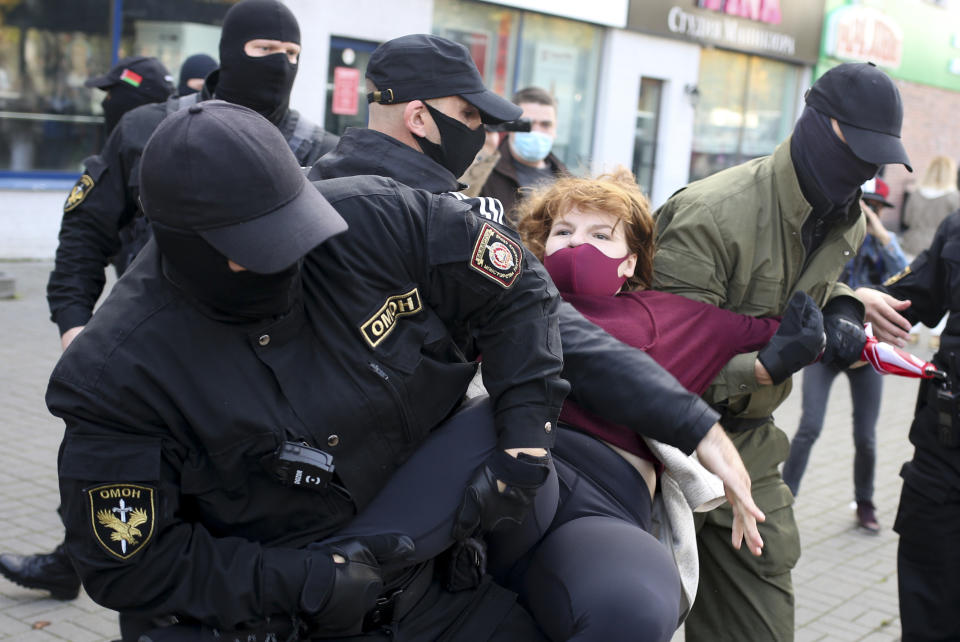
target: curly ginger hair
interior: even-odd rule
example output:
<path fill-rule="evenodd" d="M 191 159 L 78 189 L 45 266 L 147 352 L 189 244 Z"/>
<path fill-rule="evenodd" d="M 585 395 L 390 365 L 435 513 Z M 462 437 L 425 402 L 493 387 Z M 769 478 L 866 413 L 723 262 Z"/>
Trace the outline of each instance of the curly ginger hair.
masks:
<path fill-rule="evenodd" d="M 562 177 L 550 184 L 533 190 L 517 207 L 518 230 L 523 241 L 538 259 L 543 260 L 546 242 L 554 222 L 572 209 L 593 210 L 615 215 L 623 226 L 629 252 L 638 255 L 634 275 L 627 280 L 623 291 L 648 289 L 652 282 L 654 249 L 654 224 L 648 201 L 638 186 L 632 173 L 620 165 L 611 172 L 594 178 Z"/>

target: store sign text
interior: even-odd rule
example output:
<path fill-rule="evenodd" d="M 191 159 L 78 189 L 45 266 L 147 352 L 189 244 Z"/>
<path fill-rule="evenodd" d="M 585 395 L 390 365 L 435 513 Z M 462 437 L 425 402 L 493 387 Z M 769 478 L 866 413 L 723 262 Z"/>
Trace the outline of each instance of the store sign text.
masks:
<path fill-rule="evenodd" d="M 900 66 L 902 58 L 904 36 L 902 30 L 898 24 L 878 10 L 860 6 L 846 6 L 837 10 L 830 15 L 827 22 L 827 33 L 824 46 L 827 55 L 843 60 L 873 62 L 878 65 L 894 69 Z"/>
<path fill-rule="evenodd" d="M 794 55 L 796 51 L 796 40 L 793 36 L 740 23 L 733 19 L 702 15 L 685 12 L 681 7 L 673 6 L 667 16 L 669 30 L 674 33 L 696 39 L 714 42 L 742 49 L 763 51 L 781 55 Z"/>
<path fill-rule="evenodd" d="M 780 24 L 781 20 L 780 0 L 697 0 L 697 6 L 703 9 L 722 12 L 729 15 L 772 24 Z"/>

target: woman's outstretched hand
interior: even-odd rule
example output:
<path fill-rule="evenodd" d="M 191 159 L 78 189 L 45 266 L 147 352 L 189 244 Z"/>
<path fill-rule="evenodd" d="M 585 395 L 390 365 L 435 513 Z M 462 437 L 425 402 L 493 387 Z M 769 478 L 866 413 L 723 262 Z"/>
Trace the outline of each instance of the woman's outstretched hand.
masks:
<path fill-rule="evenodd" d="M 720 424 L 714 424 L 698 445 L 696 451 L 700 463 L 723 481 L 725 493 L 734 513 L 732 528 L 732 545 L 738 551 L 745 540 L 748 548 L 753 555 L 758 556 L 762 554 L 763 542 L 757 527 L 757 522 L 764 522 L 765 516 L 752 499 L 750 477 L 733 443 L 726 434 Z"/>

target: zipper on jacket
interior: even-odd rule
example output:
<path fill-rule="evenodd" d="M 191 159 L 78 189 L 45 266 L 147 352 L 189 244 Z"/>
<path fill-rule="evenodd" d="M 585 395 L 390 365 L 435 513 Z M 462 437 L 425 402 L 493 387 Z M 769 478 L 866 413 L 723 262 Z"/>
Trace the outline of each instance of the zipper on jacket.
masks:
<path fill-rule="evenodd" d="M 377 362 L 371 361 L 368 364 L 369 368 L 380 378 L 384 381 L 385 386 L 392 397 L 399 411 L 400 415 L 402 432 L 405 440 L 408 443 L 413 442 L 412 429 L 406 406 L 399 392 L 394 385 L 390 376 Z"/>

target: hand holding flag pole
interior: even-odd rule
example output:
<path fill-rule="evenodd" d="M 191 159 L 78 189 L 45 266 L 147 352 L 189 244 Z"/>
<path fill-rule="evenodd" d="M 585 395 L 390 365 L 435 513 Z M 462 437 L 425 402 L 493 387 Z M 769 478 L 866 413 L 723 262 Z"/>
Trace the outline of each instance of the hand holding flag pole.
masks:
<path fill-rule="evenodd" d="M 891 344 L 877 340 L 873 333 L 871 323 L 866 323 L 865 328 L 867 340 L 862 352 L 861 359 L 869 362 L 877 373 L 884 374 L 895 374 L 901 376 L 916 378 L 933 379 L 941 381 L 945 379 L 945 373 L 937 368 L 934 364 L 925 361 Z"/>

